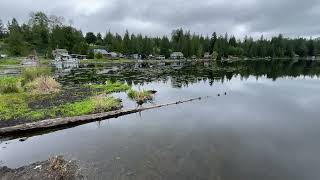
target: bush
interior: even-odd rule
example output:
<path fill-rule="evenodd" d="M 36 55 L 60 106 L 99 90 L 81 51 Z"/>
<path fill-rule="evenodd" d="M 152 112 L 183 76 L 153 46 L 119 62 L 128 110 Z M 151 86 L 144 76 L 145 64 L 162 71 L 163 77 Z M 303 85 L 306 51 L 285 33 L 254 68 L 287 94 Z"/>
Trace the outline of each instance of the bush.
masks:
<path fill-rule="evenodd" d="M 0 93 L 2 94 L 13 93 L 17 93 L 21 91 L 21 80 L 20 78 L 12 77 L 4 77 L 0 78 Z"/>
<path fill-rule="evenodd" d="M 99 95 L 91 98 L 94 104 L 94 113 L 100 113 L 114 110 L 119 109 L 122 107 L 121 103 L 119 99 L 116 99 L 112 97 L 108 97 L 104 95 Z"/>
<path fill-rule="evenodd" d="M 97 53 L 95 56 L 96 59 L 102 59 L 103 57 L 103 55 L 101 53 Z"/>
<path fill-rule="evenodd" d="M 45 94 L 56 93 L 60 91 L 60 88 L 61 86 L 56 80 L 49 76 L 42 76 L 35 79 L 31 82 L 27 83 L 25 87 L 28 93 L 29 92 L 30 92 L 34 94 Z"/>
<path fill-rule="evenodd" d="M 130 90 L 129 90 L 127 94 L 130 99 L 134 100 L 140 105 L 144 103 L 153 99 L 152 92 L 152 91 L 143 90 L 141 91 L 136 91 L 132 89 Z"/>
<path fill-rule="evenodd" d="M 22 74 L 23 82 L 21 83 L 25 84 L 32 81 L 41 76 L 50 76 L 52 73 L 51 68 L 43 67 L 31 67 L 29 68 L 25 68 L 22 72 Z"/>

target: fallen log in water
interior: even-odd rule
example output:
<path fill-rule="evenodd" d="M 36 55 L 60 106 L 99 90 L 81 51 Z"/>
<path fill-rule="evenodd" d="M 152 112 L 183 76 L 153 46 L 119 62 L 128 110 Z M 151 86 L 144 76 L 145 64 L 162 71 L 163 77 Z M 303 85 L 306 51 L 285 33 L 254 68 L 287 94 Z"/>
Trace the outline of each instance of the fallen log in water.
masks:
<path fill-rule="evenodd" d="M 134 113 L 157 108 L 178 104 L 189 102 L 202 99 L 202 97 L 197 97 L 199 98 L 196 98 L 180 101 L 165 104 L 161 104 L 147 107 L 143 107 L 132 109 L 120 110 L 102 113 L 96 114 L 87 115 L 72 117 L 60 118 L 44 120 L 36 122 L 29 123 L 8 127 L 0 128 L 0 136 L 2 136 L 17 133 L 21 133 L 40 130 L 45 130 L 60 127 L 78 124 L 82 124 L 99 120 L 112 118 L 121 116 Z"/>

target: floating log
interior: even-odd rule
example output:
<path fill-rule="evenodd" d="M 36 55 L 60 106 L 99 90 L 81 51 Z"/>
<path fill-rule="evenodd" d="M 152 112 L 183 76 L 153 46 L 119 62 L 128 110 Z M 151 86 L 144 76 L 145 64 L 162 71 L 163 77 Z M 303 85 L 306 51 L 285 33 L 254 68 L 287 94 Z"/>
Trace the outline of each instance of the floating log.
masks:
<path fill-rule="evenodd" d="M 56 128 L 60 127 L 76 125 L 77 124 L 82 124 L 95 121 L 113 118 L 125 115 L 139 112 L 147 110 L 152 109 L 168 106 L 184 103 L 202 99 L 202 97 L 197 97 L 199 98 L 194 98 L 186 100 L 180 101 L 164 104 L 155 105 L 147 107 L 141 107 L 133 109 L 119 110 L 109 112 L 87 115 L 80 116 L 61 118 L 49 119 L 35 122 L 18 125 L 8 127 L 0 128 L 0 136 L 2 136 L 21 133 L 40 131 Z"/>

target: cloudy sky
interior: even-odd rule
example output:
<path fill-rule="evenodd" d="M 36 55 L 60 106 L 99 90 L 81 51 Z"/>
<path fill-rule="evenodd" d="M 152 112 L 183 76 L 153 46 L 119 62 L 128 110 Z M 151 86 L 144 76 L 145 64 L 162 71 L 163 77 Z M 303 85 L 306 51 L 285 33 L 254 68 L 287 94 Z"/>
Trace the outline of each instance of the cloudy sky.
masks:
<path fill-rule="evenodd" d="M 109 29 L 113 32 L 123 33 L 127 28 L 131 32 L 140 32 L 147 35 L 157 36 L 159 35 L 170 34 L 173 29 L 181 27 L 196 33 L 207 35 L 213 32 L 234 34 L 238 37 L 242 37 L 246 35 L 257 37 L 262 34 L 266 37 L 280 33 L 292 37 L 303 36 L 310 37 L 308 36 L 318 37 L 320 34 L 320 0 L 0 0 L 0 18 L 5 22 L 14 17 L 18 18 L 19 22 L 26 21 L 30 12 L 35 11 L 42 11 L 48 14 L 52 14 L 65 17 L 67 20 L 72 20 L 73 25 L 80 28 L 85 32 L 89 31 L 98 32 L 104 32 Z"/>

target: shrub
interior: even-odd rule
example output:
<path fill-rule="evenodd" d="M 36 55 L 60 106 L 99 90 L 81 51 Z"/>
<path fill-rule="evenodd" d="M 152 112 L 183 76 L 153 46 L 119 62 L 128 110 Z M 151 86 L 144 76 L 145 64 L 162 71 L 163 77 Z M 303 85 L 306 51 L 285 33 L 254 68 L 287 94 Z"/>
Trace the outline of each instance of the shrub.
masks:
<path fill-rule="evenodd" d="M 114 110 L 119 109 L 122 107 L 121 103 L 119 99 L 116 99 L 112 97 L 108 97 L 103 95 L 99 95 L 97 96 L 93 96 L 91 100 L 93 101 L 94 105 L 94 113 L 98 113 L 110 111 Z"/>
<path fill-rule="evenodd" d="M 3 77 L 1 78 L 0 79 L 0 94 L 15 93 L 17 93 L 21 91 L 21 80 L 20 78 L 12 77 Z"/>
<path fill-rule="evenodd" d="M 152 91 L 143 90 L 141 91 L 136 91 L 132 89 L 130 90 L 129 90 L 127 94 L 130 99 L 134 100 L 140 105 L 148 101 L 153 99 L 152 92 Z"/>
<path fill-rule="evenodd" d="M 50 76 L 52 72 L 51 73 L 51 68 L 43 67 L 31 67 L 29 68 L 25 68 L 22 72 L 23 84 L 25 84 L 32 81 L 41 76 Z"/>
<path fill-rule="evenodd" d="M 34 94 L 45 94 L 56 93 L 60 91 L 61 85 L 53 78 L 49 76 L 42 76 L 35 79 L 31 82 L 28 83 L 25 87 L 28 93 L 29 92 L 30 92 Z"/>
<path fill-rule="evenodd" d="M 103 57 L 103 55 L 101 53 L 97 53 L 95 56 L 96 59 L 102 59 Z"/>

